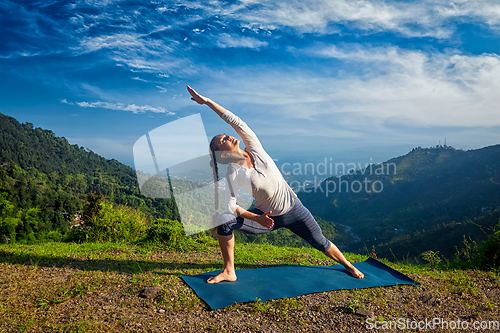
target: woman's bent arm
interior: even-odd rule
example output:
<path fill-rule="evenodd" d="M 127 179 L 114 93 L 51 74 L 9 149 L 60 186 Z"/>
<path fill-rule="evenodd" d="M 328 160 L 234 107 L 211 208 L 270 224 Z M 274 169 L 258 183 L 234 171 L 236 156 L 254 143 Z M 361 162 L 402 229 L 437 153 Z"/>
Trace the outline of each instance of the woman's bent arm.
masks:
<path fill-rule="evenodd" d="M 236 169 L 231 169 L 232 163 L 228 169 L 228 174 L 226 175 L 227 185 L 225 196 L 225 203 L 227 211 L 237 216 L 247 219 L 252 220 L 267 228 L 271 228 L 275 222 L 268 216 L 271 212 L 264 213 L 260 215 L 254 213 L 246 210 L 236 204 L 236 197 L 240 186 L 239 179 L 236 174 Z M 236 188 L 236 192 L 232 191 Z"/>
<path fill-rule="evenodd" d="M 247 219 L 255 221 L 264 227 L 268 228 L 272 228 L 274 224 L 274 223 L 273 219 L 268 216 L 271 212 L 264 213 L 261 215 L 256 214 L 246 210 L 238 206 L 236 209 L 237 216 Z"/>

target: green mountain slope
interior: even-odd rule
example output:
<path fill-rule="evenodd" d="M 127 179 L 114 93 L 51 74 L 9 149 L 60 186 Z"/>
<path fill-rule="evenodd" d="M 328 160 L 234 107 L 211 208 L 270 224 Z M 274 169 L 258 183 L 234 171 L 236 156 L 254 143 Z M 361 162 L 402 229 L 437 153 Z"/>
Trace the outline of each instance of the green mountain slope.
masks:
<path fill-rule="evenodd" d="M 300 198 L 312 213 L 330 221 L 352 227 L 351 231 L 360 238 L 360 242 L 350 244 L 349 249 L 359 251 L 380 244 L 387 243 L 397 237 L 410 236 L 417 232 L 436 228 L 438 225 L 447 224 L 453 221 L 461 222 L 482 216 L 500 206 L 500 145 L 474 150 L 464 151 L 446 147 L 439 147 L 427 149 L 417 148 L 406 155 L 395 158 L 379 165 L 374 165 L 339 178 L 334 177 L 326 180 L 317 188 L 307 193 L 299 193 Z M 333 193 L 334 183 L 338 186 Z M 329 187 L 331 193 L 325 193 Z"/>
<path fill-rule="evenodd" d="M 412 234 L 404 234 L 397 237 L 386 243 L 380 244 L 373 249 L 379 258 L 387 258 L 394 261 L 403 260 L 408 260 L 414 262 L 424 262 L 422 253 L 429 251 L 437 252 L 440 257 L 452 260 L 458 257 L 463 260 L 467 260 L 471 257 L 476 256 L 479 247 L 490 246 L 494 246 L 495 248 L 487 264 L 495 266 L 491 263 L 498 262 L 500 258 L 494 258 L 500 251 L 500 243 L 496 243 L 498 238 L 498 233 L 500 225 L 500 210 L 475 219 L 458 222 L 453 221 L 449 223 L 435 226 L 434 229 L 418 231 Z"/>
<path fill-rule="evenodd" d="M 29 123 L 20 124 L 16 119 L 0 114 L 0 242 L 7 238 L 32 241 L 45 237 L 52 232 L 63 233 L 69 226 L 67 219 L 85 206 L 87 195 L 94 192 L 100 192 L 114 202 L 136 207 L 153 216 L 171 219 L 177 218 L 178 214 L 175 202 L 171 199 L 150 199 L 139 193 L 135 171 L 129 167 L 115 160 L 108 160 L 85 148 L 69 144 L 65 138 L 57 137 L 52 131 L 34 127 Z"/>

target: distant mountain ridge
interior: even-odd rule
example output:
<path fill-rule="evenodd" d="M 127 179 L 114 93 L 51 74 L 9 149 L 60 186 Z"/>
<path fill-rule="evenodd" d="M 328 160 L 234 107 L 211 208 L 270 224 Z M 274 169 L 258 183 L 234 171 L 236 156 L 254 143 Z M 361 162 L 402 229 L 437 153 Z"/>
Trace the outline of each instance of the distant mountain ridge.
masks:
<path fill-rule="evenodd" d="M 500 208 L 500 144 L 479 149 L 464 151 L 445 146 L 438 146 L 434 148 L 416 148 L 404 156 L 393 158 L 382 164 L 372 165 L 372 171 L 392 164 L 396 166 L 396 171 L 382 174 L 371 173 L 366 170 L 359 170 L 341 178 L 333 177 L 324 180 L 319 187 L 309 193 L 302 192 L 298 195 L 312 213 L 330 221 L 351 227 L 351 231 L 361 238 L 360 242 L 349 244 L 349 250 L 360 251 L 370 249 L 374 246 L 389 242 L 393 239 L 425 230 L 435 229 L 439 225 L 473 219 Z M 376 183 L 377 187 L 365 189 L 356 193 L 360 184 L 372 184 Z M 326 195 L 326 188 L 333 189 L 333 181 L 337 186 L 337 192 Z M 346 183 L 355 186 L 347 191 Z M 341 181 L 343 185 L 339 193 L 339 185 Z"/>

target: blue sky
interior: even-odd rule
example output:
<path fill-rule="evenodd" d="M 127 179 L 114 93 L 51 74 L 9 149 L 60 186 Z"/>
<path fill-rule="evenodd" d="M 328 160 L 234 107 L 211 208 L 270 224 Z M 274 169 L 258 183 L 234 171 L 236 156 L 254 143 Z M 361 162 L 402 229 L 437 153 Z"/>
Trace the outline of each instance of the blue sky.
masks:
<path fill-rule="evenodd" d="M 461 149 L 473 149 L 500 143 L 500 4 L 496 1 L 358 1 L 336 0 L 300 1 L 289 0 L 203 1 L 116 1 L 110 0 L 25 2 L 0 0 L 0 112 L 66 137 L 71 143 L 86 147 L 106 157 L 133 165 L 132 146 L 142 135 L 163 124 L 200 112 L 208 135 L 233 132 L 211 111 L 190 101 L 185 86 L 189 85 L 236 113 L 253 128 L 272 157 L 279 158 L 335 158 L 344 162 L 379 161 L 404 154 L 413 147 L 435 146 L 446 137 L 448 144 Z"/>

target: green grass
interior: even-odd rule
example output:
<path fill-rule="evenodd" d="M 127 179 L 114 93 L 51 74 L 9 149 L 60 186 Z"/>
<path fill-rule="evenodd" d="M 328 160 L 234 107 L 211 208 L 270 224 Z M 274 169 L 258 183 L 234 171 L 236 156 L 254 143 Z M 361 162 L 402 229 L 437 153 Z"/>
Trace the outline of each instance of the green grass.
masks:
<path fill-rule="evenodd" d="M 117 242 L 97 243 L 60 243 L 54 242 L 33 245 L 7 244 L 0 245 L 0 284 L 9 286 L 8 297 L 0 298 L 0 321 L 6 322 L 8 327 L 24 331 L 40 329 L 50 331 L 102 331 L 127 329 L 117 320 L 111 326 L 102 321 L 102 304 L 96 305 L 91 301 L 102 294 L 118 308 L 123 309 L 145 308 L 152 309 L 160 308 L 173 313 L 177 311 L 188 312 L 206 309 L 206 305 L 180 279 L 181 274 L 193 275 L 221 268 L 220 250 L 213 245 L 198 252 L 172 252 L 157 245 L 136 245 Z M 277 247 L 269 245 L 236 244 L 235 268 L 254 268 L 276 265 L 300 264 L 307 265 L 330 265 L 335 264 L 315 249 Z M 293 319 L 288 315 L 288 311 L 301 311 L 306 308 L 295 299 L 283 299 L 275 302 L 255 302 L 246 310 L 252 313 L 275 313 L 282 322 L 288 322 Z M 146 300 L 137 297 L 140 290 L 153 285 L 163 285 L 162 292 L 155 300 Z M 65 307 L 78 309 L 77 321 L 71 312 L 65 311 Z M 350 260 L 364 260 L 362 256 L 348 255 Z M 30 312 L 41 314 L 31 319 Z M 246 305 L 235 305 L 234 307 L 246 307 Z M 110 312 L 114 309 L 103 308 Z M 136 314 L 131 310 L 131 316 Z"/>
<path fill-rule="evenodd" d="M 32 245 L 0 244 L 0 283 L 3 289 L 0 293 L 0 321 L 7 331 L 87 332 L 140 331 L 159 322 L 158 308 L 166 311 L 162 318 L 174 318 L 181 314 L 196 314 L 209 311 L 207 306 L 180 279 L 180 274 L 193 275 L 222 268 L 222 260 L 218 248 L 212 245 L 197 252 L 174 252 L 157 245 L 143 245 L 119 243 L 54 243 Z M 285 330 L 286 325 L 301 327 L 311 324 L 305 314 L 312 311 L 321 315 L 338 308 L 347 316 L 362 308 L 369 308 L 373 305 L 387 309 L 386 313 L 395 317 L 407 316 L 392 305 L 410 306 L 421 294 L 431 294 L 442 299 L 453 299 L 467 307 L 476 317 L 495 316 L 499 305 L 497 299 L 487 299 L 484 290 L 500 288 L 499 273 L 492 271 L 446 270 L 405 263 L 392 263 L 386 260 L 381 261 L 422 283 L 425 289 L 402 286 L 331 292 L 326 294 L 324 301 L 313 305 L 302 303 L 301 297 L 237 304 L 213 313 L 237 313 L 248 317 L 272 318 Z M 296 264 L 307 265 L 334 265 L 332 261 L 318 251 L 310 248 L 279 247 L 262 244 L 236 244 L 235 263 L 237 269 Z M 152 300 L 138 297 L 140 290 L 155 285 L 163 286 L 159 296 Z M 398 298 L 398 288 L 410 288 L 414 296 L 407 298 Z M 146 326 L 130 327 L 130 318 L 140 317 Z M 365 260 L 365 256 L 345 254 L 348 259 L 353 262 Z M 216 323 L 206 324 L 206 330 L 221 331 Z M 427 309 L 422 307 L 420 316 L 425 318 Z M 346 295 L 339 299 L 338 294 Z M 253 328 L 257 330 L 260 322 Z"/>
<path fill-rule="evenodd" d="M 295 264 L 306 265 L 317 265 L 321 263 L 333 265 L 335 263 L 329 259 L 322 253 L 312 248 L 279 247 L 266 244 L 236 244 L 235 249 L 235 265 L 250 265 L 254 266 L 277 265 L 291 265 Z M 356 262 L 366 260 L 366 256 L 351 254 L 344 254 L 348 260 Z"/>

